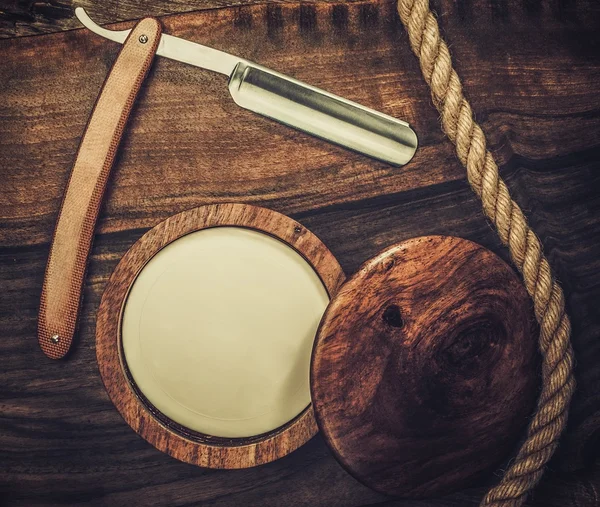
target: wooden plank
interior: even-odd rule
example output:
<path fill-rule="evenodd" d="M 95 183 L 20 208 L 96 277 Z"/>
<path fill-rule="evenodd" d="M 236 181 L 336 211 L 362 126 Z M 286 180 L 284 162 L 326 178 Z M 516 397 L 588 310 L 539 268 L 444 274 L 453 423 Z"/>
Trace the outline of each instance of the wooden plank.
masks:
<path fill-rule="evenodd" d="M 156 17 L 176 13 L 181 13 L 218 8 L 265 3 L 261 0 L 179 0 L 175 2 L 171 0 L 114 0 L 51 0 L 43 2 L 32 0 L 19 1 L 15 0 L 5 0 L 0 8 L 0 38 L 8 38 L 43 34 L 79 28 L 80 24 L 73 16 L 73 9 L 78 6 L 84 7 L 93 18 L 100 24 L 112 23 L 150 16 Z M 290 0 L 272 0 L 272 3 L 284 3 Z M 334 3 L 338 0 L 321 0 L 325 2 Z M 345 0 L 349 2 L 361 0 Z"/>
<path fill-rule="evenodd" d="M 288 457 L 261 468 L 231 472 L 207 471 L 179 463 L 153 449 L 124 423 L 106 396 L 95 363 L 94 322 L 101 292 L 120 257 L 143 232 L 171 214 L 201 204 L 230 201 L 256 203 L 292 215 L 321 238 L 349 273 L 391 243 L 424 234 L 452 234 L 474 240 L 508 258 L 465 181 L 465 174 L 441 132 L 427 90 L 390 0 L 368 3 L 254 5 L 162 17 L 166 32 L 229 51 L 411 122 L 420 137 L 420 148 L 412 164 L 397 170 L 281 126 L 237 107 L 229 98 L 224 77 L 163 59 L 157 60 L 139 100 L 120 151 L 100 221 L 86 286 L 79 341 L 68 362 L 51 362 L 36 348 L 36 319 L 45 262 L 60 201 L 85 123 L 118 47 L 82 30 L 0 41 L 0 318 L 2 367 L 0 371 L 0 493 L 9 505 L 102 504 L 180 505 L 204 502 L 216 505 L 476 505 L 485 486 L 430 502 L 394 502 L 359 485 L 340 468 L 319 436 Z M 592 465 L 600 446 L 600 313 L 600 88 L 600 19 L 597 2 L 491 2 L 480 0 L 459 3 L 443 0 L 435 3 L 467 92 L 514 197 L 525 209 L 563 285 L 573 323 L 578 385 L 567 433 L 549 475 L 534 498 L 537 505 L 593 505 L 600 489 L 600 469 Z"/>

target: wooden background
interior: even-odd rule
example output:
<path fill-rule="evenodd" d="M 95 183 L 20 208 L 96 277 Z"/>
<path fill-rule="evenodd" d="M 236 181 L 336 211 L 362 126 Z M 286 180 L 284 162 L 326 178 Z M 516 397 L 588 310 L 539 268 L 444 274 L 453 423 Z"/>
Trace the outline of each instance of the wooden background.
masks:
<path fill-rule="evenodd" d="M 49 361 L 37 347 L 36 320 L 43 273 L 55 220 L 80 137 L 100 87 L 118 51 L 118 45 L 76 29 L 70 0 L 0 2 L 0 129 L 0 505 L 180 505 L 455 506 L 476 505 L 487 486 L 482 483 L 467 491 L 428 501 L 399 501 L 371 492 L 342 471 L 319 435 L 289 457 L 259 468 L 235 471 L 211 471 L 180 463 L 155 450 L 128 427 L 111 404 L 102 386 L 95 359 L 94 334 L 95 314 L 105 282 L 123 253 L 149 228 L 174 213 L 201 204 L 232 201 L 260 204 L 293 216 L 328 244 L 347 273 L 393 242 L 424 234 L 448 234 L 469 238 L 508 258 L 484 217 L 447 140 L 443 137 L 425 85 L 391 0 L 307 3 L 206 0 L 200 2 L 82 1 L 93 18 L 105 22 L 159 14 L 166 32 L 229 51 L 410 122 L 420 137 L 420 150 L 408 167 L 397 169 L 330 145 L 238 108 L 227 94 L 226 77 L 158 58 L 139 98 L 117 160 L 100 219 L 87 280 L 78 342 L 68 361 Z M 594 506 L 600 504 L 600 59 L 600 4 L 592 0 L 472 0 L 461 2 L 439 0 L 433 3 L 469 97 L 513 195 L 529 216 L 564 287 L 572 320 L 578 383 L 567 434 L 531 504 Z"/>

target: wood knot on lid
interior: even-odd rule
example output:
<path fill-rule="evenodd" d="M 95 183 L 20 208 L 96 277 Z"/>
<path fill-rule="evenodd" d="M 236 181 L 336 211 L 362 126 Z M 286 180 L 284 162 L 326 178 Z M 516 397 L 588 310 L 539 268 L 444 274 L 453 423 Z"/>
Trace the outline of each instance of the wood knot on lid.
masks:
<path fill-rule="evenodd" d="M 402 328 L 404 324 L 401 314 L 399 306 L 395 304 L 391 304 L 387 306 L 383 312 L 382 318 L 385 323 L 392 327 L 397 328 Z"/>

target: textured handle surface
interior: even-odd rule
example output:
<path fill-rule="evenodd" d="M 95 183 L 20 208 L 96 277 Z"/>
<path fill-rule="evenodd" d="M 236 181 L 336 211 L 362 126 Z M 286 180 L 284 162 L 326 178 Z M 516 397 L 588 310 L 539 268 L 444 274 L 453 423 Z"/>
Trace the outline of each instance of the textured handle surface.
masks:
<path fill-rule="evenodd" d="M 58 218 L 49 255 L 41 297 L 38 325 L 38 337 L 41 349 L 49 358 L 58 359 L 64 357 L 70 348 L 76 328 L 87 262 L 95 227 L 105 188 L 120 140 L 137 94 L 150 67 L 160 39 L 161 29 L 159 22 L 151 17 L 139 22 L 134 28 L 125 43 L 104 84 L 85 131 L 75 161 Z"/>

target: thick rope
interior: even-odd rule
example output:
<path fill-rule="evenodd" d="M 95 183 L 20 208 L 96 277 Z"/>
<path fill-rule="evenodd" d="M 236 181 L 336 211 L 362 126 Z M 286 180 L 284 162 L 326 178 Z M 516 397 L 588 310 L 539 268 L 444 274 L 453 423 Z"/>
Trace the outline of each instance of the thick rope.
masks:
<path fill-rule="evenodd" d="M 492 155 L 486 148 L 486 136 L 474 119 L 470 105 L 463 95 L 461 82 L 453 67 L 448 47 L 440 36 L 438 24 L 430 9 L 428 0 L 398 0 L 398 12 L 409 36 L 411 47 L 418 58 L 424 78 L 430 87 L 434 104 L 440 113 L 443 130 L 456 147 L 458 158 L 466 168 L 469 183 L 482 202 L 485 214 L 494 224 L 503 243 L 508 246 L 514 263 L 522 274 L 527 290 L 533 301 L 536 318 L 540 326 L 539 346 L 542 357 L 542 386 L 536 412 L 529 424 L 527 438 L 500 482 L 489 491 L 482 501 L 481 506 L 516 507 L 523 504 L 529 491 L 533 489 L 542 476 L 544 468 L 556 449 L 560 435 L 566 424 L 569 404 L 575 387 L 573 372 L 573 355 L 570 340 L 570 321 L 565 312 L 563 291 L 552 276 L 549 264 L 542 251 L 540 240 L 530 228 L 520 207 L 511 199 L 507 186 L 499 175 L 498 167 Z"/>

